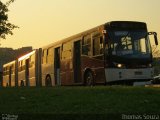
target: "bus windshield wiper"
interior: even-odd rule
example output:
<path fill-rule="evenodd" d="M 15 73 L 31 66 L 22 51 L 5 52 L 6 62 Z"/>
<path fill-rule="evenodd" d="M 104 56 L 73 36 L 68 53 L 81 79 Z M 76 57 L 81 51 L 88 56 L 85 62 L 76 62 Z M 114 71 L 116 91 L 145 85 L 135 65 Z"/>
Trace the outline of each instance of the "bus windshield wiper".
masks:
<path fill-rule="evenodd" d="M 124 40 L 125 41 L 130 32 L 128 31 L 129 32 L 125 35 Z"/>

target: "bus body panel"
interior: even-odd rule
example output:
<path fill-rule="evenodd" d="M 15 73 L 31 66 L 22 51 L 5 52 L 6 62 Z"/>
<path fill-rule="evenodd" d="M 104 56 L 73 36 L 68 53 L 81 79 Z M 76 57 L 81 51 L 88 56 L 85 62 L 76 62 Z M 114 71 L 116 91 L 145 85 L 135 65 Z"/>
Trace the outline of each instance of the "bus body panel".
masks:
<path fill-rule="evenodd" d="M 5 87 L 9 86 L 9 75 L 5 75 L 4 77 L 3 75 L 3 84 L 2 82 L 3 87 Z"/>
<path fill-rule="evenodd" d="M 26 86 L 25 71 L 24 70 L 19 72 L 18 73 L 18 86 Z"/>
<path fill-rule="evenodd" d="M 52 86 L 56 85 L 55 84 L 54 77 L 54 64 L 50 63 L 52 64 L 48 63 L 46 64 L 42 64 L 42 86 L 43 86 L 47 85 L 45 83 L 45 81 L 48 74 L 51 78 L 52 82 Z"/>
<path fill-rule="evenodd" d="M 11 77 L 11 87 L 14 87 L 15 85 L 15 74 L 12 74 Z"/>
<path fill-rule="evenodd" d="M 73 74 L 72 76 L 73 72 L 73 64 L 71 59 L 69 59 L 67 60 L 61 61 L 61 74 L 60 72 L 61 78 L 61 84 L 64 85 L 73 85 L 74 83 L 73 78 Z"/>
<path fill-rule="evenodd" d="M 86 56 L 83 56 L 81 57 L 82 61 L 82 65 L 83 77 L 86 70 L 87 69 L 89 68 L 93 73 L 94 75 L 94 82 L 97 83 L 105 83 L 105 79 L 104 68 L 104 60 L 94 59 L 96 58 L 90 58 Z"/>
<path fill-rule="evenodd" d="M 111 68 L 106 68 L 105 71 L 106 78 L 106 82 L 114 82 L 118 80 L 120 81 L 124 81 L 128 80 L 126 81 L 135 80 L 151 80 L 153 76 L 153 68 L 146 68 L 142 69 L 144 68 L 138 69 L 115 69 L 117 68 L 113 69 L 115 68 L 109 69 Z"/>
<path fill-rule="evenodd" d="M 34 66 L 30 68 L 29 69 L 29 74 L 30 72 L 29 77 L 29 86 L 36 86 L 36 75 L 35 66 Z"/>

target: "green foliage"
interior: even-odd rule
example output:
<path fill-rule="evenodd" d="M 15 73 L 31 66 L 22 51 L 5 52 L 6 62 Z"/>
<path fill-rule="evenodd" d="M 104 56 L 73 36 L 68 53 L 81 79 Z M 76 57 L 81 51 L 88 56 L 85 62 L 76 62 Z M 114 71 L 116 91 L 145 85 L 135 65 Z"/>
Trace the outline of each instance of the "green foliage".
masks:
<path fill-rule="evenodd" d="M 160 88 L 131 87 L 110 86 L 98 86 L 94 87 L 70 87 L 38 88 L 0 88 L 0 113 L 11 114 L 19 115 L 20 118 L 27 119 L 48 119 L 67 119 L 67 117 L 70 119 L 77 119 L 77 120 L 81 119 L 85 120 L 94 119 L 100 120 L 105 119 L 111 119 L 113 120 L 115 116 L 117 120 L 122 118 L 121 114 L 134 114 L 138 115 L 149 114 L 159 114 L 160 112 L 159 105 L 160 107 Z"/>
<path fill-rule="evenodd" d="M 13 2 L 15 1 L 13 0 L 11 0 L 9 1 L 5 4 L 0 1 L 0 38 L 1 38 L 5 39 L 7 34 L 13 35 L 12 29 L 13 31 L 14 28 L 18 28 L 19 27 L 13 24 L 8 21 L 8 14 L 7 14 L 9 10 L 8 11 L 8 6 Z"/>

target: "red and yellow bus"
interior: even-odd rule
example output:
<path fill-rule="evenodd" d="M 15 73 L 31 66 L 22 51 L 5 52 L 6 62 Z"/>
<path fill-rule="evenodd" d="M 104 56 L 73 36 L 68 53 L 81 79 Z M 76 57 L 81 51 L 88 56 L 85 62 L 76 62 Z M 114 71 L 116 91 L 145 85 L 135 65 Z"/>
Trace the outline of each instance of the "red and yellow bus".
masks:
<path fill-rule="evenodd" d="M 154 72 L 152 66 L 152 53 L 149 35 L 154 35 L 155 40 L 155 44 L 158 45 L 157 34 L 154 32 L 148 32 L 146 23 L 142 22 L 124 21 L 112 21 L 91 29 L 70 37 L 43 47 L 32 53 L 36 54 L 33 64 L 35 67 L 33 72 L 28 72 L 30 69 L 30 65 L 27 64 L 30 60 L 25 59 L 18 58 L 19 65 L 20 65 L 26 64 L 24 68 L 25 74 L 33 76 L 30 78 L 34 78 L 32 85 L 34 86 L 38 85 L 35 81 L 40 85 L 45 86 L 68 85 L 87 85 L 115 83 L 120 83 L 124 82 L 129 83 L 144 81 L 148 81 L 153 79 L 153 74 Z M 28 80 L 24 78 L 19 79 L 20 73 L 18 69 L 18 81 L 25 80 Z M 31 75 L 31 74 L 36 72 L 36 74 Z M 19 62 L 25 60 L 21 63 Z"/>

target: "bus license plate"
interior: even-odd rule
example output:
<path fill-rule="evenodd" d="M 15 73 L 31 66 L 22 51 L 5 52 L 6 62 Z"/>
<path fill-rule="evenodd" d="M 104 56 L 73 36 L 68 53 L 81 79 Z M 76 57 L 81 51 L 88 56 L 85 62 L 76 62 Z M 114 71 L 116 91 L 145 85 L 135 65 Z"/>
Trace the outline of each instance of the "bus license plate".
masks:
<path fill-rule="evenodd" d="M 142 75 L 142 71 L 137 71 L 136 70 L 135 75 Z"/>

